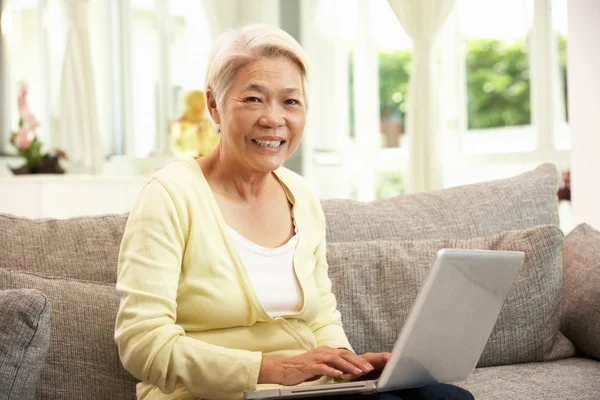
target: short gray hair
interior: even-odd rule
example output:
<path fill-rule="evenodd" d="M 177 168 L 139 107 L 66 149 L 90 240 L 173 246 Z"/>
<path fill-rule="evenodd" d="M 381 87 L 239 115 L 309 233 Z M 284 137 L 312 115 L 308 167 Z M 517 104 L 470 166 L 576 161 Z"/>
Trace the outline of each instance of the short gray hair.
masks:
<path fill-rule="evenodd" d="M 212 90 L 216 99 L 218 109 L 222 109 L 225 95 L 231 86 L 235 75 L 239 69 L 250 62 L 265 58 L 286 57 L 298 65 L 302 74 L 302 90 L 304 98 L 305 107 L 308 107 L 307 77 L 308 73 L 306 54 L 298 42 L 289 34 L 278 28 L 262 24 L 250 24 L 234 30 L 229 30 L 220 35 L 215 42 L 209 60 L 205 84 L 205 91 Z"/>

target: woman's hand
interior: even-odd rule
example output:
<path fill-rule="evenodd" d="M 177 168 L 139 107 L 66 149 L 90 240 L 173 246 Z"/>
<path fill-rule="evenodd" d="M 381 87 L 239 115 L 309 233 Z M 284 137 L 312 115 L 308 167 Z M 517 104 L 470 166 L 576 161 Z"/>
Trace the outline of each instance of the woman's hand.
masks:
<path fill-rule="evenodd" d="M 361 357 L 371 364 L 374 368 L 374 370 L 366 375 L 355 376 L 344 374 L 340 378 L 351 381 L 356 380 L 360 378 L 360 380 L 373 380 L 378 378 L 381 372 L 387 363 L 391 355 L 392 354 L 388 352 L 376 353 L 369 352 L 361 355 Z"/>
<path fill-rule="evenodd" d="M 370 361 L 371 360 L 377 365 L 386 364 L 381 357 L 371 355 L 377 353 L 368 353 L 360 357 L 347 349 L 337 349 L 326 346 L 321 346 L 315 349 L 297 356 L 285 358 L 278 358 L 263 356 L 258 379 L 258 383 L 273 383 L 291 386 L 323 376 L 334 377 L 351 377 L 355 379 L 372 371 L 376 368 Z"/>

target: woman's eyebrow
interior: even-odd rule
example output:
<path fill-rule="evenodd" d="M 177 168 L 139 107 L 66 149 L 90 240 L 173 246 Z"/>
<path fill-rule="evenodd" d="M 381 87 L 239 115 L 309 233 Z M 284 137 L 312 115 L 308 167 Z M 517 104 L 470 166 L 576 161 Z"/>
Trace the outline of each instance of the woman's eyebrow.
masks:
<path fill-rule="evenodd" d="M 261 93 L 265 93 L 269 91 L 268 90 L 265 86 L 258 83 L 250 83 L 243 88 L 243 91 L 256 91 Z M 302 90 L 298 88 L 294 87 L 289 87 L 282 90 L 286 92 L 287 93 L 297 93 L 301 95 L 302 94 Z"/>
<path fill-rule="evenodd" d="M 256 91 L 263 93 L 267 92 L 267 90 L 265 86 L 257 83 L 250 83 L 243 88 L 243 91 L 253 90 Z"/>
<path fill-rule="evenodd" d="M 293 87 L 289 88 L 287 88 L 283 90 L 287 93 L 296 93 L 300 95 L 302 95 L 302 91 L 300 89 Z"/>

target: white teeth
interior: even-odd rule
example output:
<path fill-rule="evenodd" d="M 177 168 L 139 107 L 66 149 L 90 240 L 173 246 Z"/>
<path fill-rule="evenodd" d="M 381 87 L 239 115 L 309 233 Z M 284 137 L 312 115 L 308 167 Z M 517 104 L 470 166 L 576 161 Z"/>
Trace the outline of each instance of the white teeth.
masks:
<path fill-rule="evenodd" d="M 254 142 L 262 146 L 269 147 L 278 147 L 281 145 L 282 141 L 277 141 L 261 140 L 253 139 Z"/>

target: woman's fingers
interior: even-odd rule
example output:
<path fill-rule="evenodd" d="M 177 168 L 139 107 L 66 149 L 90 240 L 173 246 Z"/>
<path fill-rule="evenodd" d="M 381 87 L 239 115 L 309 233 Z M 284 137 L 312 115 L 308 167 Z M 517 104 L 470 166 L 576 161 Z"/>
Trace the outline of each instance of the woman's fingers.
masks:
<path fill-rule="evenodd" d="M 316 364 L 314 370 L 315 375 L 325 376 L 332 377 L 339 377 L 343 375 L 344 374 L 341 370 L 331 367 L 326 364 Z"/>
<path fill-rule="evenodd" d="M 364 353 L 361 357 L 368 361 L 377 371 L 384 368 L 391 355 L 389 352 L 375 353 Z"/>
<path fill-rule="evenodd" d="M 344 351 L 341 355 L 342 358 L 351 363 L 359 370 L 357 373 L 359 372 L 362 374 L 368 373 L 374 370 L 375 368 L 370 361 L 363 356 L 357 355 L 349 351 Z"/>
<path fill-rule="evenodd" d="M 347 359 L 342 355 L 335 355 L 330 358 L 328 364 L 331 366 L 340 370 L 347 374 L 356 375 L 354 376 L 359 376 L 367 372 L 361 367 Z"/>
<path fill-rule="evenodd" d="M 346 349 L 335 349 L 327 346 L 323 346 L 298 356 L 283 359 L 280 366 L 282 373 L 280 384 L 288 385 L 292 385 L 315 378 L 319 376 L 338 377 L 348 380 L 355 380 L 375 371 L 382 369 L 389 358 L 389 353 L 367 353 L 360 356 Z"/>

